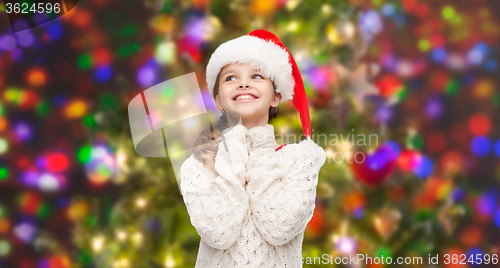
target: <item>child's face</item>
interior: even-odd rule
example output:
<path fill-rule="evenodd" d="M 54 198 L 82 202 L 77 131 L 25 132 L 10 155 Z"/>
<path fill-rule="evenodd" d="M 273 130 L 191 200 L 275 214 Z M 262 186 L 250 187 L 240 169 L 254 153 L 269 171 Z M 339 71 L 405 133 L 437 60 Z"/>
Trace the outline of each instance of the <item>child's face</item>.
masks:
<path fill-rule="evenodd" d="M 279 94 L 275 94 L 273 85 L 271 79 L 262 72 L 258 70 L 249 64 L 238 64 L 234 63 L 227 65 L 221 69 L 219 85 L 219 95 L 216 102 L 218 108 L 237 112 L 243 120 L 248 119 L 253 120 L 263 118 L 267 122 L 268 118 L 268 114 L 270 106 L 277 107 L 279 104 Z M 251 95 L 250 99 L 234 99 L 240 95 Z"/>

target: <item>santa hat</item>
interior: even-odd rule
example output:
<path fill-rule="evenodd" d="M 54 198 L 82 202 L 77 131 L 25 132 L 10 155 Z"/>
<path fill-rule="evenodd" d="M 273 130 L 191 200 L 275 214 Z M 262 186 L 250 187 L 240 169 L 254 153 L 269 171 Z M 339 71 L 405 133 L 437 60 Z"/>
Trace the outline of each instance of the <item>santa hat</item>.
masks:
<path fill-rule="evenodd" d="M 292 56 L 289 51 L 277 36 L 270 32 L 262 29 L 257 29 L 243 36 L 230 40 L 220 45 L 213 53 L 208 63 L 206 72 L 207 86 L 212 96 L 217 77 L 223 67 L 232 63 L 247 63 L 265 73 L 274 83 L 276 87 L 276 92 L 281 94 L 281 102 L 291 99 L 296 109 L 298 110 L 304 134 L 306 138 L 310 138 L 311 128 L 308 102 L 300 72 Z"/>

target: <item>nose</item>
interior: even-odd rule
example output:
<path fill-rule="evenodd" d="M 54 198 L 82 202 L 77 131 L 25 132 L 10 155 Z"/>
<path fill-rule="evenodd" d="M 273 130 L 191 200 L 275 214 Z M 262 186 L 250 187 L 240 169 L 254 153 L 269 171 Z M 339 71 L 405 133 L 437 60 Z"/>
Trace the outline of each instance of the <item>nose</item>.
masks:
<path fill-rule="evenodd" d="M 239 88 L 243 88 L 242 84 L 241 86 L 240 84 Z M 248 88 L 250 86 L 247 85 L 244 87 Z"/>

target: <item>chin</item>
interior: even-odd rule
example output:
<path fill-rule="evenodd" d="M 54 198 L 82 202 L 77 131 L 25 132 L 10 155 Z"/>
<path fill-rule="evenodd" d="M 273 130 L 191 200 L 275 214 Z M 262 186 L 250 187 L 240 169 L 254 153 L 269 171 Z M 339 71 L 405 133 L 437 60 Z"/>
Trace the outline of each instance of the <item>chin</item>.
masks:
<path fill-rule="evenodd" d="M 235 111 L 239 114 L 242 119 L 246 118 L 250 118 L 255 116 L 255 113 L 253 112 L 247 111 L 243 111 L 237 110 Z"/>

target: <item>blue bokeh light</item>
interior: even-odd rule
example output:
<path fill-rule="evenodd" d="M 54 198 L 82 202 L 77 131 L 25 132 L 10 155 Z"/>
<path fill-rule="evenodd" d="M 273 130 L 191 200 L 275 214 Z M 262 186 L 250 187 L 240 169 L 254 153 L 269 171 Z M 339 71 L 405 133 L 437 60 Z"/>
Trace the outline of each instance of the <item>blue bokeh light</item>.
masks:
<path fill-rule="evenodd" d="M 471 142 L 471 149 L 472 151 L 475 155 L 480 157 L 484 156 L 488 154 L 490 150 L 491 144 L 490 140 L 487 137 L 483 136 L 476 136 Z"/>

